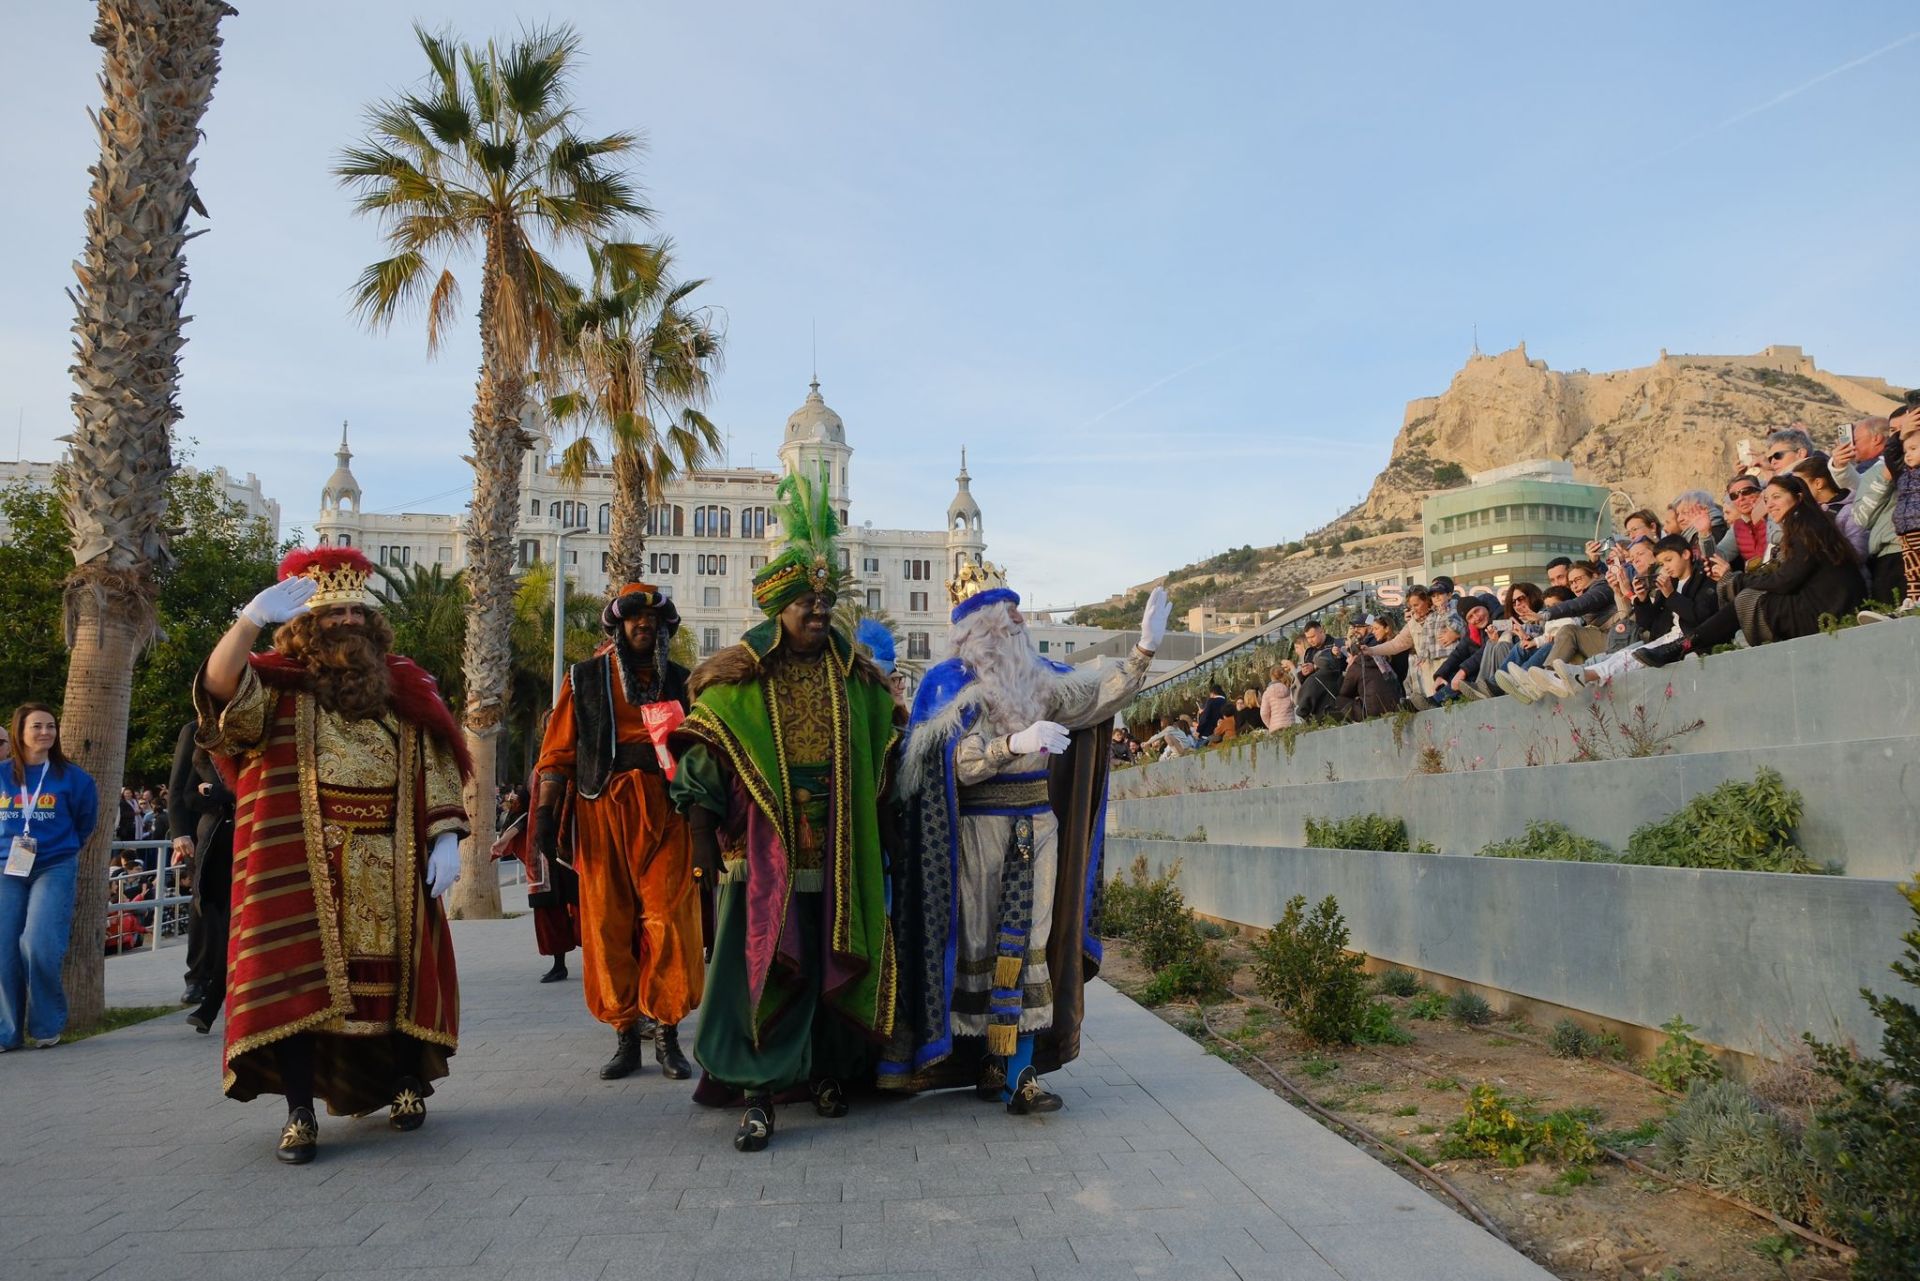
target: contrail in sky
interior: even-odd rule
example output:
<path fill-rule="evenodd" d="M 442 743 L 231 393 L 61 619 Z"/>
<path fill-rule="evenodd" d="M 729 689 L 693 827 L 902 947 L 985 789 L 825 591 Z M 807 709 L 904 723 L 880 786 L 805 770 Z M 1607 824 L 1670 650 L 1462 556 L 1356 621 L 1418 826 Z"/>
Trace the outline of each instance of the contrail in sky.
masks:
<path fill-rule="evenodd" d="M 1759 104 L 1690 136 L 1659 153 L 1659 157 L 1673 154 L 1715 133 L 1722 131 L 1781 104 L 1835 77 L 1881 57 L 1920 38 L 1920 31 L 1913 31 L 1882 47 L 1826 71 Z"/>
<path fill-rule="evenodd" d="M 1167 384 L 1199 368 L 1232 354 L 1248 345 L 1251 340 L 1246 340 L 1195 361 L 1143 387 L 1079 425 L 1076 431 L 1083 431 Z"/>

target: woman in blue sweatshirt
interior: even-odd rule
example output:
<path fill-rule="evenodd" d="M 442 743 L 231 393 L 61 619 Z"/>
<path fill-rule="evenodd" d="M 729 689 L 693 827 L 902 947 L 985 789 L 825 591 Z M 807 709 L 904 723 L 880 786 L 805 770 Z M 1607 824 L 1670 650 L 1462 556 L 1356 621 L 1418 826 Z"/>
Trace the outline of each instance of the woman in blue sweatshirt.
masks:
<path fill-rule="evenodd" d="M 0 777 L 10 786 L 0 797 L 0 853 L 5 856 L 4 874 L 0 874 L 0 1051 L 19 1049 L 24 1041 L 40 1048 L 58 1044 L 68 1016 L 60 973 L 69 942 L 80 850 L 92 833 L 98 817 L 98 796 L 93 778 L 63 755 L 55 713 L 43 704 L 26 703 L 15 710 L 12 720 L 13 759 L 0 766 Z"/>

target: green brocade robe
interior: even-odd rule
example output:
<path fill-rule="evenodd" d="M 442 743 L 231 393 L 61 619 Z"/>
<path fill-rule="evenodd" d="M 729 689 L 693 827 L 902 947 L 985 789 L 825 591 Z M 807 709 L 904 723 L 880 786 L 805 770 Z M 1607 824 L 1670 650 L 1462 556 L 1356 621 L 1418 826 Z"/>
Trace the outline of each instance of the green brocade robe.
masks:
<path fill-rule="evenodd" d="M 888 686 L 854 671 L 862 662 L 836 630 L 825 653 L 832 753 L 827 761 L 795 761 L 766 661 L 782 640 L 777 621 L 750 629 L 741 644 L 714 656 L 695 674 L 693 710 L 673 736 L 679 759 L 671 794 L 679 809 L 702 805 L 719 817 L 722 847 L 728 866 L 721 907 L 723 917 L 744 911 L 744 972 L 754 1045 L 789 1009 L 818 1002 L 873 1041 L 891 1034 L 899 975 L 887 907 L 880 813 L 898 737 L 896 705 Z M 796 811 L 795 787 L 815 792 L 826 779 L 826 797 L 806 819 L 817 833 L 819 868 L 798 867 L 802 816 Z M 801 908 L 819 911 L 818 931 L 797 919 Z M 734 969 L 715 955 L 713 973 Z"/>

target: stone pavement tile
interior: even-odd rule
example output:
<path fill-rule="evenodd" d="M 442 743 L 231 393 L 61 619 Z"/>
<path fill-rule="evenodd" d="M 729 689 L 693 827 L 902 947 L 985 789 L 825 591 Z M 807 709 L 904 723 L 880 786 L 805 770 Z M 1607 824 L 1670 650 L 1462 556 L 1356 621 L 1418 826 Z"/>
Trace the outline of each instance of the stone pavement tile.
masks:
<path fill-rule="evenodd" d="M 1021 1195 L 987 1195 L 924 1196 L 914 1200 L 884 1202 L 884 1218 L 888 1221 L 915 1221 L 944 1222 L 1004 1218 L 1017 1215 L 1021 1210 L 1031 1208 L 1035 1202 L 1035 1197 Z"/>
<path fill-rule="evenodd" d="M 1155 1232 L 1117 1230 L 1103 1233 L 1069 1236 L 1068 1241 L 1078 1261 L 1082 1263 L 1094 1263 L 1115 1260 L 1124 1260 L 1135 1263 L 1147 1260 L 1172 1258 L 1170 1252 Z"/>
<path fill-rule="evenodd" d="M 1425 1220 L 1408 1225 L 1356 1224 L 1302 1226 L 1301 1235 L 1345 1281 L 1400 1281 L 1413 1276 L 1425 1281 L 1547 1281 L 1552 1275 L 1465 1219 L 1450 1215 L 1451 1228 Z"/>
<path fill-rule="evenodd" d="M 1264 1253 L 1264 1248 L 1246 1227 L 1232 1227 L 1221 1229 L 1165 1232 L 1160 1234 L 1161 1242 L 1171 1256 L 1177 1259 L 1207 1258 L 1238 1253 L 1255 1254 Z"/>
<path fill-rule="evenodd" d="M 936 1281 L 1036 1281 L 1036 1270 L 1033 1266 L 1019 1265 L 996 1265 L 957 1269 L 943 1269 L 933 1274 Z"/>
<path fill-rule="evenodd" d="M 598 1265 L 602 1270 L 597 1274 L 599 1281 L 692 1281 L 698 1262 L 690 1257 L 672 1257 L 660 1258 L 637 1256 L 612 1259 Z M 568 1266 L 586 1266 L 575 1261 Z M 544 1273 L 537 1273 L 539 1280 L 544 1281 Z"/>
<path fill-rule="evenodd" d="M 1309 1252 L 1302 1254 L 1273 1255 L 1255 1258 L 1235 1258 L 1230 1260 L 1236 1277 L 1241 1281 L 1348 1281 L 1319 1255 Z M 1428 1273 L 1417 1271 L 1404 1274 L 1398 1281 L 1428 1281 Z"/>
<path fill-rule="evenodd" d="M 270 1250 L 236 1250 L 221 1253 L 177 1254 L 138 1253 L 123 1257 L 97 1274 L 101 1281 L 255 1281 L 267 1277 L 312 1281 L 321 1271 L 307 1262 L 305 1252 Z M 34 1277 L 46 1275 L 35 1269 Z"/>
<path fill-rule="evenodd" d="M 934 1249 L 909 1245 L 819 1251 L 802 1249 L 794 1252 L 792 1276 L 818 1278 L 934 1270 L 942 1266 L 964 1267 L 978 1258 L 974 1247 L 952 1243 Z"/>
<path fill-rule="evenodd" d="M 698 1261 L 693 1281 L 754 1281 L 791 1276 L 792 1252 L 781 1250 L 761 1250 L 708 1256 Z"/>
<path fill-rule="evenodd" d="M 1239 1274 L 1232 1263 L 1223 1257 L 1154 1260 L 1135 1263 L 1136 1276 L 1143 1281 L 1239 1281 Z"/>

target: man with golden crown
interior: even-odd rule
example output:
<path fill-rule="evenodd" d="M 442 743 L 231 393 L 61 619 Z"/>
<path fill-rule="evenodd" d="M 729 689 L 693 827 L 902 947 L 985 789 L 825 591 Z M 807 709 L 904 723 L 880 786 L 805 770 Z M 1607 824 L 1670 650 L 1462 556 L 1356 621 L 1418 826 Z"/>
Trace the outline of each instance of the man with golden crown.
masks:
<path fill-rule="evenodd" d="M 697 866 L 722 882 L 695 1054 L 707 1076 L 695 1098 L 714 1103 L 745 1102 L 733 1145 L 743 1153 L 764 1150 L 772 1136 L 776 1099 L 810 1096 L 816 1114 L 833 1119 L 847 1115 L 846 1082 L 870 1078 L 876 1051 L 891 1030 L 897 977 L 886 909 L 881 810 L 896 736 L 896 703 L 884 675 L 831 622 L 844 575 L 835 543 L 838 527 L 825 495 L 800 476 L 787 476 L 778 489 L 787 548 L 753 577 L 754 599 L 768 619 L 695 669 L 693 711 L 673 738 L 680 751 L 672 794 L 689 818 Z"/>
<path fill-rule="evenodd" d="M 311 1162 L 317 1150 L 316 1096 L 336 1115 L 363 1115 L 385 1105 L 394 1130 L 415 1131 L 426 1119 L 425 1101 L 457 1047 L 458 991 L 449 929 L 437 899 L 460 875 L 458 843 L 469 831 L 460 788 L 470 766 L 461 734 L 430 673 L 389 651 L 393 635 L 368 584 L 374 566 L 355 548 L 323 547 L 288 554 L 276 582 L 243 607 L 193 682 L 199 743 L 211 753 L 236 794 L 223 1088 L 235 1100 L 283 1094 L 289 1110 L 275 1155 L 290 1165 Z M 270 651 L 252 652 L 266 627 L 275 627 Z"/>
<path fill-rule="evenodd" d="M 621 1079 L 640 1067 L 644 1034 L 653 1036 L 655 1059 L 669 1079 L 686 1079 L 692 1072 L 678 1041 L 678 1025 L 700 1001 L 702 989 L 700 899 L 693 879 L 687 823 L 668 801 L 666 763 L 655 745 L 686 712 L 688 671 L 667 657 L 680 621 L 675 604 L 652 584 L 630 582 L 606 606 L 601 619 L 610 641 L 569 671 L 545 732 L 535 770 L 539 785 L 533 829 L 536 850 L 550 862 L 560 857 L 563 804 L 571 823 L 570 856 L 578 879 L 584 992 L 592 1016 L 616 1030 L 616 1052 L 598 1072 L 602 1079 Z"/>
<path fill-rule="evenodd" d="M 1042 658 L 1002 572 L 988 563 L 963 563 L 950 583 L 952 656 L 929 670 L 916 695 L 901 772 L 905 853 L 894 860 L 892 910 L 903 975 L 898 1018 L 877 1076 L 882 1087 L 909 1091 L 970 1085 L 1014 1114 L 1052 1113 L 1064 1105 L 1039 1077 L 1077 1056 L 1085 979 L 1097 973 L 1101 952 L 1094 901 L 1100 883 L 1109 721 L 1136 695 L 1165 631 L 1170 605 L 1164 589 L 1155 588 L 1145 605 L 1138 644 L 1123 662 L 1103 670 L 1075 670 Z"/>

